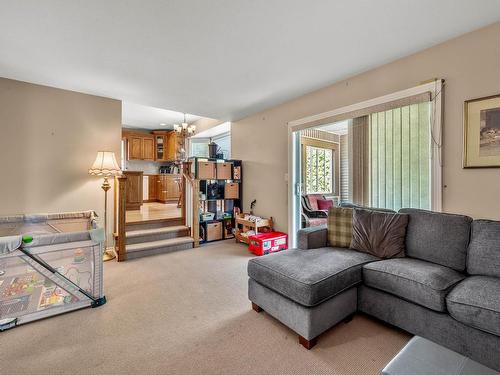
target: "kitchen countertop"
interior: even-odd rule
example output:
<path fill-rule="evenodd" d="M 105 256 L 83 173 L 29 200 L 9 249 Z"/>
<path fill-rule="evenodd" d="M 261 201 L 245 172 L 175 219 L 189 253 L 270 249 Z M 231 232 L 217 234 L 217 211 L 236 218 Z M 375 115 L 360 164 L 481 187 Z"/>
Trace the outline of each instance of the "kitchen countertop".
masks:
<path fill-rule="evenodd" d="M 144 173 L 144 176 L 175 176 L 177 177 L 181 175 L 179 174 L 163 173 L 158 173 L 154 174 L 148 173 Z"/>

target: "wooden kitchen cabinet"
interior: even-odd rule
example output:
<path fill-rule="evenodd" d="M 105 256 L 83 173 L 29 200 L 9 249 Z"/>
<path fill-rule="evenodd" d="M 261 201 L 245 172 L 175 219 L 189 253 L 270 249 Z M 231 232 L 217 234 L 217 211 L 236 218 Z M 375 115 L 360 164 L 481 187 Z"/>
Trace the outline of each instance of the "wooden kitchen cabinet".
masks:
<path fill-rule="evenodd" d="M 143 150 L 142 139 L 141 137 L 132 136 L 130 137 L 126 137 L 128 144 L 128 159 L 131 160 L 138 160 L 142 159 Z"/>
<path fill-rule="evenodd" d="M 177 181 L 180 181 L 181 177 L 177 174 L 166 174 L 158 176 L 157 185 L 157 200 L 163 203 L 174 201 L 178 200 L 180 196 L 180 189 Z"/>
<path fill-rule="evenodd" d="M 144 160 L 155 161 L 155 139 L 153 136 L 146 133 L 127 132 L 123 131 L 123 137 L 126 141 L 128 150 L 127 155 L 127 160 Z"/>
<path fill-rule="evenodd" d="M 177 201 L 179 199 L 180 195 L 180 190 L 178 181 L 180 181 L 181 180 L 180 175 L 170 175 L 167 179 L 167 199 L 169 200 L 173 200 Z"/>
<path fill-rule="evenodd" d="M 155 159 L 158 161 L 164 161 L 168 160 L 167 158 L 166 151 L 167 137 L 167 132 L 163 131 L 154 131 L 153 133 L 155 137 Z"/>
<path fill-rule="evenodd" d="M 184 141 L 182 137 L 178 136 L 174 130 L 168 133 L 166 145 L 166 156 L 167 160 L 172 160 L 170 161 L 178 160 L 182 159 L 182 155 L 181 155 L 183 147 L 183 143 Z"/>
<path fill-rule="evenodd" d="M 155 142 L 154 138 L 143 138 L 143 160 L 155 161 Z"/>
<path fill-rule="evenodd" d="M 167 160 L 166 148 L 167 142 L 167 136 L 165 135 L 155 135 L 155 156 L 156 160 L 160 161 L 164 161 Z"/>
<path fill-rule="evenodd" d="M 151 201 L 155 201 L 158 199 L 157 194 L 158 175 L 149 175 L 148 184 L 148 200 Z"/>
<path fill-rule="evenodd" d="M 181 151 L 183 147 L 183 138 L 179 136 L 175 131 L 152 131 L 155 138 L 155 157 L 157 161 L 174 161 L 182 159 Z"/>
<path fill-rule="evenodd" d="M 139 210 L 143 202 L 143 172 L 124 171 L 123 173 L 127 178 L 127 187 L 126 206 L 126 210 Z"/>
<path fill-rule="evenodd" d="M 160 175 L 158 176 L 157 187 L 157 198 L 159 202 L 166 203 L 167 201 L 167 180 L 166 175 Z"/>
<path fill-rule="evenodd" d="M 128 160 L 168 161 L 176 161 L 182 159 L 182 151 L 184 147 L 184 138 L 179 136 L 175 131 L 155 131 L 151 134 L 131 131 L 123 131 L 122 136 L 126 141 L 128 150 L 127 155 Z"/>

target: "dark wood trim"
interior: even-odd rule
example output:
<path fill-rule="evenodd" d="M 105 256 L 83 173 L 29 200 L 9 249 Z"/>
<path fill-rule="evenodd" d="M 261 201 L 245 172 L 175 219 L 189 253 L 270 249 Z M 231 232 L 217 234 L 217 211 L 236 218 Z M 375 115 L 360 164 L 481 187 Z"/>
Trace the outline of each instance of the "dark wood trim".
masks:
<path fill-rule="evenodd" d="M 117 177 L 116 181 L 118 182 L 118 206 L 117 213 L 118 211 L 117 230 L 117 247 L 116 245 L 117 261 L 120 262 L 126 260 L 126 202 L 127 192 L 127 177 L 124 175 Z"/>
<path fill-rule="evenodd" d="M 351 322 L 355 314 L 356 313 L 354 313 L 349 315 L 345 318 L 344 318 L 343 322 L 346 323 L 347 323 Z"/>
<path fill-rule="evenodd" d="M 257 312 L 258 312 L 258 313 L 263 311 L 263 309 L 259 306 L 256 304 L 252 302 L 252 309 Z"/>
<path fill-rule="evenodd" d="M 299 339 L 299 344 L 300 344 L 305 348 L 308 350 L 312 349 L 317 343 L 317 338 L 314 338 L 310 340 L 308 340 L 305 338 L 299 335 L 298 337 Z"/>

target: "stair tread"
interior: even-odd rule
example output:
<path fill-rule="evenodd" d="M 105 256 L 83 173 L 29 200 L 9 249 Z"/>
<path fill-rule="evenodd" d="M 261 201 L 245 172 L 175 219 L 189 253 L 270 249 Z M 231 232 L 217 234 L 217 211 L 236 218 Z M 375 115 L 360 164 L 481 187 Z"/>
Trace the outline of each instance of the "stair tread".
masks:
<path fill-rule="evenodd" d="M 193 238 L 185 236 L 186 237 L 180 237 L 162 240 L 146 242 L 136 244 L 132 244 L 126 245 L 126 252 L 133 252 L 137 251 L 148 250 L 162 247 L 178 245 L 190 243 L 194 242 Z"/>
<path fill-rule="evenodd" d="M 178 225 L 180 226 L 173 226 L 157 228 L 147 229 L 140 229 L 136 230 L 126 231 L 126 238 L 130 238 L 139 237 L 157 234 L 161 234 L 179 231 L 186 230 L 190 229 L 188 227 L 183 225 Z"/>

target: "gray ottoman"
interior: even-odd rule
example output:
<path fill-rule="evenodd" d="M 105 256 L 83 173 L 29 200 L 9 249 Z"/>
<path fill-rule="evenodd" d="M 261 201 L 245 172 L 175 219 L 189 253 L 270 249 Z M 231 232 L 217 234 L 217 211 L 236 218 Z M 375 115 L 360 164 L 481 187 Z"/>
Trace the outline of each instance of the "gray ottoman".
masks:
<path fill-rule="evenodd" d="M 294 249 L 251 259 L 248 264 L 248 273 L 249 277 L 248 294 L 254 310 L 259 311 L 263 310 L 299 334 L 299 343 L 309 350 L 314 346 L 319 335 L 341 321 L 348 321 L 357 309 L 357 286 L 362 280 L 362 266 L 367 263 L 378 259 L 368 254 L 341 248 L 325 247 L 317 249 L 299 250 Z"/>
<path fill-rule="evenodd" d="M 500 373 L 457 353 L 443 347 L 419 336 L 415 336 L 409 342 L 391 361 L 382 371 L 381 375 L 500 375 Z"/>

